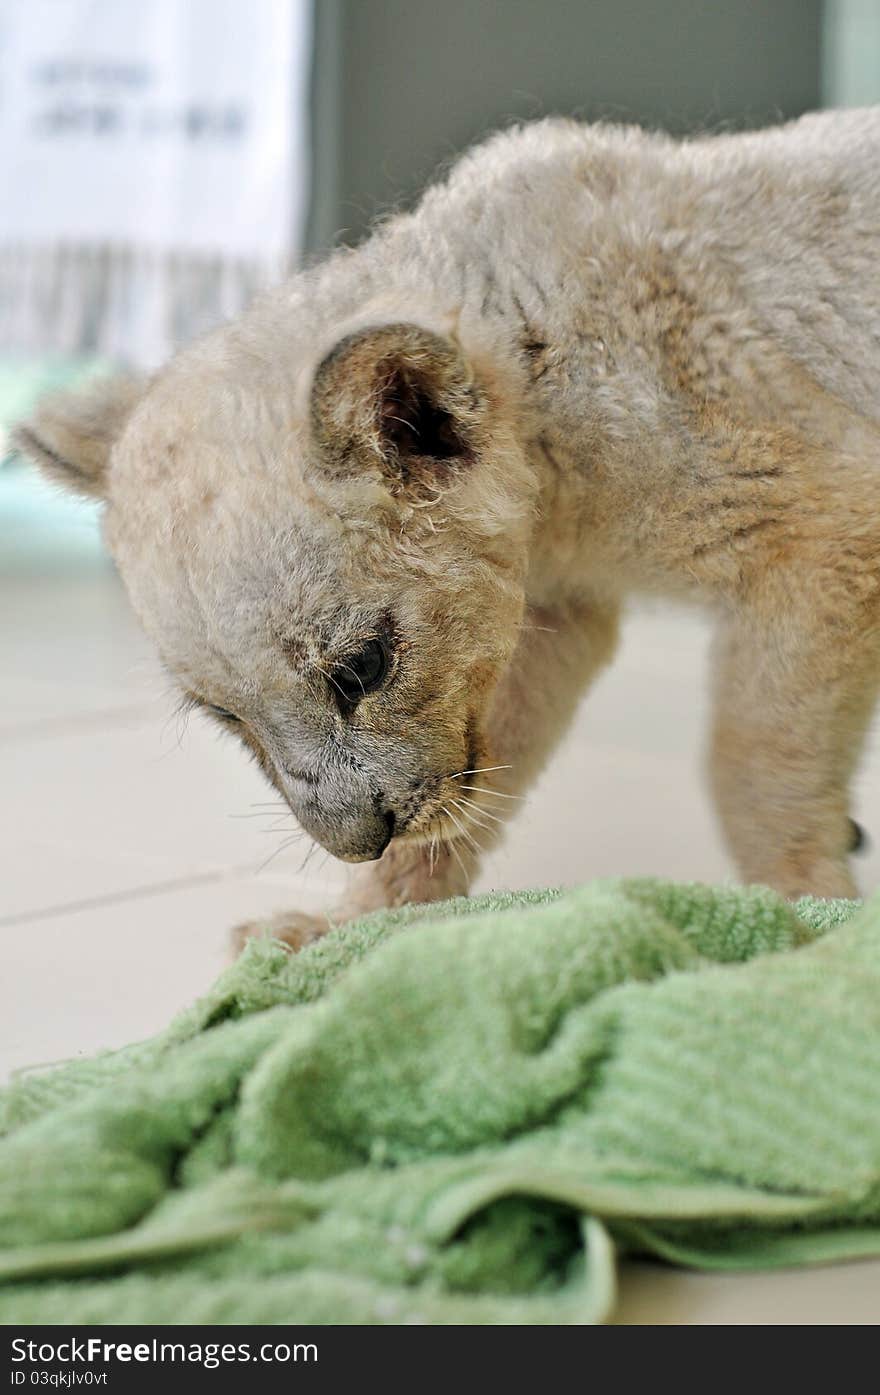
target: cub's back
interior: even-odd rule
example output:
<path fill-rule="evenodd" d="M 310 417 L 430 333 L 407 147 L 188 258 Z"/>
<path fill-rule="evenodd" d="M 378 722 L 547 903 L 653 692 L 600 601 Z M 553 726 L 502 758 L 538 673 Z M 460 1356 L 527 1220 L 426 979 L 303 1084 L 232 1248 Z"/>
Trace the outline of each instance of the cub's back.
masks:
<path fill-rule="evenodd" d="M 696 209 L 706 250 L 732 269 L 755 319 L 827 389 L 861 413 L 880 421 L 880 107 L 862 110 L 820 113 L 765 132 L 698 141 L 681 147 L 680 161 L 706 190 Z"/>

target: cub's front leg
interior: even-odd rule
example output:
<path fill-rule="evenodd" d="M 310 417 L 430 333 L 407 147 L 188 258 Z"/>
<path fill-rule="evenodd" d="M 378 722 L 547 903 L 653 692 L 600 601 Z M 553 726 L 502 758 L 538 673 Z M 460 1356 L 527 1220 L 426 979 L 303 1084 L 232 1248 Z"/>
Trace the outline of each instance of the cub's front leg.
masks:
<path fill-rule="evenodd" d="M 530 786 L 571 721 L 585 687 L 615 653 L 618 629 L 618 609 L 606 601 L 528 610 L 524 621 L 518 648 L 495 693 L 483 737 L 484 753 L 477 772 L 464 772 L 448 784 L 444 838 L 420 843 L 403 838 L 393 840 L 379 860 L 357 867 L 344 902 L 324 916 L 286 913 L 239 927 L 233 934 L 237 950 L 250 938 L 270 936 L 296 950 L 320 937 L 332 926 L 381 908 L 434 901 L 467 894 L 483 856 L 501 839 L 506 821 L 518 808 L 517 798 Z"/>
<path fill-rule="evenodd" d="M 378 909 L 439 900 L 466 894 L 479 862 L 476 846 L 461 837 L 453 844 L 442 840 L 430 846 L 400 839 L 393 841 L 378 861 L 360 865 L 353 873 L 346 897 L 338 906 L 319 916 L 292 910 L 237 927 L 233 933 L 233 948 L 239 952 L 251 938 L 271 938 L 296 951 L 323 936 L 332 927 Z M 486 826 L 493 833 L 502 827 L 485 820 Z M 483 836 L 483 831 L 472 822 L 474 833 Z"/>

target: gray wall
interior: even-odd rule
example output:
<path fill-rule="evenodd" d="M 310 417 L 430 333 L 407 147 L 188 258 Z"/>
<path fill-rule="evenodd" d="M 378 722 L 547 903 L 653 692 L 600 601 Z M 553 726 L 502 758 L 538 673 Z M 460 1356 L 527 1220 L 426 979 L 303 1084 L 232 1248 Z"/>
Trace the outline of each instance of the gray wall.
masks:
<path fill-rule="evenodd" d="M 510 120 L 557 113 L 644 123 L 680 132 L 723 124 L 761 124 L 819 106 L 821 0 L 317 0 L 315 209 L 310 243 L 321 248 L 340 234 L 345 242 L 358 238 L 376 213 L 413 196 L 440 163 L 489 129 Z"/>

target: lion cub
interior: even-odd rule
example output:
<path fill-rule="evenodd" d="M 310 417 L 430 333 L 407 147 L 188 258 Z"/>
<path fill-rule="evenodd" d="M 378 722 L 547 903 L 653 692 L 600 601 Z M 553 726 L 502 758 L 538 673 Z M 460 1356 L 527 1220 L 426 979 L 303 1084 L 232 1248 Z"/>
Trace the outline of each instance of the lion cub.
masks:
<path fill-rule="evenodd" d="M 722 824 L 743 876 L 787 895 L 850 896 L 848 793 L 880 675 L 880 110 L 818 115 L 766 132 L 680 142 L 635 130 L 551 120 L 499 135 L 466 156 L 415 208 L 257 303 L 243 318 L 187 348 L 149 382 L 111 382 L 90 395 L 47 402 L 18 434 L 19 446 L 70 487 L 106 500 L 105 533 L 136 611 L 183 691 L 239 735 L 309 834 L 339 858 L 366 864 L 335 921 L 378 907 L 466 893 L 479 855 L 551 753 L 592 676 L 613 657 L 621 602 L 632 592 L 694 598 L 717 614 L 711 780 Z M 270 923 L 272 934 L 298 947 L 328 923 L 291 912 Z"/>

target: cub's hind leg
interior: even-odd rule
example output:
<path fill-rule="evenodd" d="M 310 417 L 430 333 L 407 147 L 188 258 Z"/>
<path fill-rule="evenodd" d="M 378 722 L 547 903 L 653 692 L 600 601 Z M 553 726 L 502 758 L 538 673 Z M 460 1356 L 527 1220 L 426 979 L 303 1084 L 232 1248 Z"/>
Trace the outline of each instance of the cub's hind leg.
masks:
<path fill-rule="evenodd" d="M 880 686 L 880 613 L 877 602 L 877 577 L 859 567 L 852 572 L 800 573 L 777 577 L 724 624 L 717 646 L 714 680 L 715 712 L 711 745 L 711 778 L 722 826 L 745 881 L 767 883 L 788 898 L 808 893 L 829 897 L 857 895 L 848 860 L 854 844 L 849 791 Z"/>

